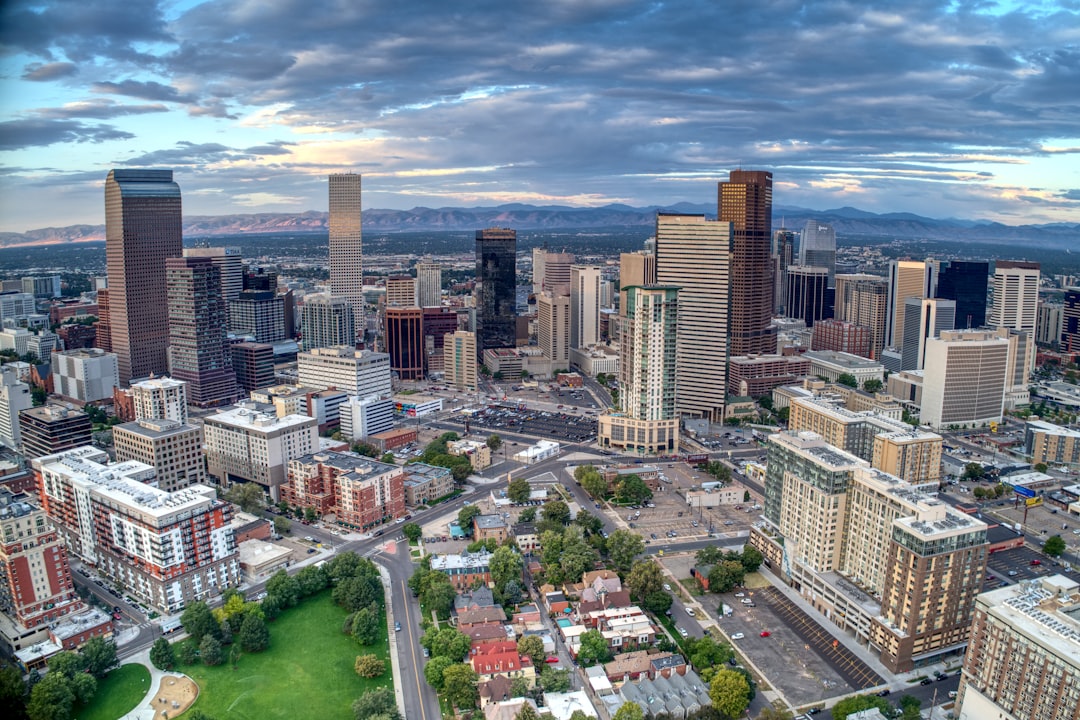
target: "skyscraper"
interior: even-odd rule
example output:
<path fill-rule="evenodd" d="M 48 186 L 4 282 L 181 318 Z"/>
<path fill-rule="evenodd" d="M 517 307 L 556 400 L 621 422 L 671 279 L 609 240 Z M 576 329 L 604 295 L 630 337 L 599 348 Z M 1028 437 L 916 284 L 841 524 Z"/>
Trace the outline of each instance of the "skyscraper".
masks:
<path fill-rule="evenodd" d="M 775 231 L 773 235 L 772 256 L 772 264 L 774 295 L 774 313 L 782 314 L 787 297 L 787 268 L 794 264 L 793 257 L 795 242 L 795 232 L 782 228 Z"/>
<path fill-rule="evenodd" d="M 361 197 L 361 174 L 333 174 L 329 176 L 329 275 L 331 295 L 348 300 L 354 314 L 353 327 L 357 340 L 363 340 L 365 329 L 362 262 Z"/>
<path fill-rule="evenodd" d="M 116 169 L 109 172 L 105 185 L 106 225 L 106 256 L 109 290 L 109 345 L 117 355 L 120 383 L 127 385 L 131 379 L 167 372 L 168 323 L 165 272 L 165 259 L 180 257 L 182 252 L 181 193 L 169 170 Z"/>
<path fill-rule="evenodd" d="M 575 348 L 585 347 L 599 342 L 600 336 L 599 328 L 601 281 L 601 267 L 590 265 L 572 265 L 571 270 L 570 311 L 571 316 L 570 335 L 570 347 Z"/>
<path fill-rule="evenodd" d="M 1038 292 L 1040 281 L 1040 264 L 1036 262 L 1012 261 L 999 261 L 995 262 L 993 303 L 988 324 L 994 327 L 1006 327 L 1035 333 L 1037 316 Z"/>
<path fill-rule="evenodd" d="M 397 372 L 401 380 L 421 380 L 424 375 L 423 309 L 417 307 L 387 307 L 385 311 L 385 327 L 386 349 L 390 356 L 391 367 L 393 371 Z"/>
<path fill-rule="evenodd" d="M 477 390 L 476 334 L 468 331 L 459 330 L 445 335 L 443 343 L 443 366 L 447 383 L 454 386 L 458 391 L 473 391 Z"/>
<path fill-rule="evenodd" d="M 731 223 L 730 312 L 728 334 L 730 338 L 730 355 L 739 355 L 773 353 L 776 348 L 775 331 L 772 327 L 773 293 L 770 254 L 771 246 L 772 172 L 732 170 L 728 181 L 719 183 L 719 208 L 718 217 L 721 223 Z"/>
<path fill-rule="evenodd" d="M 828 271 L 829 287 L 835 287 L 836 245 L 836 239 L 835 230 L 831 225 L 814 220 L 808 220 L 802 232 L 799 255 L 799 265 L 825 267 Z"/>
<path fill-rule="evenodd" d="M 837 274 L 836 279 L 834 318 L 868 327 L 871 334 L 870 359 L 880 359 L 885 343 L 887 328 L 889 287 L 886 278 L 865 274 Z"/>
<path fill-rule="evenodd" d="M 936 298 L 918 298 L 910 297 L 905 300 L 905 312 L 904 335 L 902 339 L 902 349 L 901 371 L 922 370 L 925 364 L 926 347 L 928 339 L 939 337 L 942 331 L 954 329 L 956 314 L 956 301 Z"/>
<path fill-rule="evenodd" d="M 727 360 L 734 352 L 729 350 L 729 302 L 732 290 L 731 272 L 733 239 L 731 222 L 707 221 L 704 215 L 686 215 L 659 213 L 657 217 L 656 240 L 656 276 L 659 284 L 678 288 L 678 320 L 677 407 L 679 413 L 723 422 L 727 383 Z M 767 303 L 771 312 L 771 292 Z"/>
<path fill-rule="evenodd" d="M 166 281 L 169 316 L 169 366 L 172 377 L 189 382 L 189 399 L 194 404 L 205 407 L 234 401 L 238 395 L 235 373 L 232 368 L 232 356 L 226 336 L 227 319 L 226 306 L 222 291 L 220 270 L 210 257 L 169 258 L 166 262 Z"/>
<path fill-rule="evenodd" d="M 1070 288 L 1064 295 L 1062 318 L 1062 326 L 1060 339 L 1061 347 L 1065 352 L 1080 352 L 1080 288 Z"/>
<path fill-rule="evenodd" d="M 417 304 L 421 307 L 441 307 L 441 292 L 442 284 L 441 265 L 428 259 L 416 264 L 416 286 Z"/>
<path fill-rule="evenodd" d="M 546 251 L 543 265 L 544 271 L 542 291 L 551 293 L 555 295 L 570 295 L 571 267 L 575 261 L 574 253 L 557 253 Z"/>
<path fill-rule="evenodd" d="M 355 347 L 356 332 L 354 326 L 355 314 L 350 302 L 345 298 L 321 294 L 306 297 L 301 310 L 301 329 L 302 335 L 301 348 L 306 351 L 318 348 L 346 345 Z"/>
<path fill-rule="evenodd" d="M 554 295 L 549 292 L 543 292 L 536 298 L 537 304 L 538 345 L 543 353 L 552 363 L 553 368 L 567 367 L 569 360 L 571 317 L 571 298 L 567 295 Z"/>
<path fill-rule="evenodd" d="M 932 271 L 926 262 L 894 260 L 889 265 L 889 287 L 887 325 L 885 346 L 899 348 L 903 342 L 905 317 L 905 300 L 910 297 L 923 298 L 930 296 L 930 288 Z"/>
<path fill-rule="evenodd" d="M 656 283 L 656 256 L 654 252 L 640 251 L 631 253 L 621 253 L 620 258 L 619 291 L 620 302 L 619 310 L 621 316 L 626 316 L 626 293 L 624 288 L 639 285 L 650 285 Z"/>
<path fill-rule="evenodd" d="M 236 247 L 219 247 L 199 246 L 191 248 L 184 248 L 183 257 L 209 257 L 220 273 L 222 295 L 227 307 L 229 303 L 235 300 L 244 287 L 244 277 L 243 260 L 240 249 Z"/>
<path fill-rule="evenodd" d="M 476 275 L 479 286 L 477 329 L 478 340 L 477 345 L 478 360 L 482 359 L 484 350 L 496 348 L 514 347 L 516 343 L 516 231 L 510 229 L 491 228 L 476 231 Z"/>
<path fill-rule="evenodd" d="M 788 297 L 785 306 L 786 317 L 802 318 L 808 328 L 812 328 L 815 322 L 829 317 L 831 313 L 827 300 L 829 276 L 828 268 L 809 266 L 789 266 L 787 274 Z"/>
<path fill-rule="evenodd" d="M 986 321 L 989 266 L 987 261 L 951 261 L 941 267 L 938 276 L 936 297 L 956 301 L 956 329 L 967 329 L 978 328 L 984 325 Z"/>
<path fill-rule="evenodd" d="M 920 421 L 933 428 L 970 425 L 975 426 L 993 421 L 1001 422 L 1006 390 L 1011 384 L 1009 369 L 1010 341 L 990 331 L 954 331 L 943 331 L 939 338 L 927 340 Z"/>

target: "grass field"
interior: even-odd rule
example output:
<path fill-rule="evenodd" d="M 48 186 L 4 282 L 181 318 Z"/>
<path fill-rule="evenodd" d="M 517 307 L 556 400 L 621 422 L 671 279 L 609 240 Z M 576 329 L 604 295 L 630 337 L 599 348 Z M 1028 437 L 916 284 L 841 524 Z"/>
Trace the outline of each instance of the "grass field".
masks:
<path fill-rule="evenodd" d="M 378 644 L 365 647 L 340 631 L 347 613 L 332 603 L 329 590 L 304 601 L 269 624 L 271 639 L 269 650 L 255 654 L 244 654 L 234 671 L 228 661 L 216 667 L 207 667 L 200 664 L 178 668 L 199 683 L 200 695 L 193 707 L 213 717 L 234 720 L 261 720 L 303 718 L 352 720 L 351 703 L 367 690 L 392 686 L 392 672 L 385 628 Z M 371 680 L 358 677 L 353 670 L 356 655 L 374 653 L 387 662 L 384 677 Z"/>
<path fill-rule="evenodd" d="M 150 690 L 150 673 L 144 666 L 137 664 L 127 664 L 113 670 L 103 679 L 98 682 L 97 691 L 89 704 L 74 711 L 73 717 L 79 720 L 115 720 L 134 709 Z"/>

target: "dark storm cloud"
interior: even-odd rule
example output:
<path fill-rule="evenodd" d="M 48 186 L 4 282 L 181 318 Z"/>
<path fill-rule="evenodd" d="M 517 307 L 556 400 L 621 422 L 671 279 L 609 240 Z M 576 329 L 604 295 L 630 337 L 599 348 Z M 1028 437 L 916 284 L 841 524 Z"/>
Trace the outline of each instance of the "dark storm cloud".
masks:
<path fill-rule="evenodd" d="M 73 120 L 40 118 L 36 117 L 0 123 L 0 151 L 45 146 L 62 142 L 101 142 L 109 140 L 130 139 L 135 136 L 130 133 L 121 131 L 110 125 L 90 125 Z"/>
<path fill-rule="evenodd" d="M 94 82 L 91 88 L 93 92 L 108 94 L 114 94 L 150 100 L 184 103 L 195 102 L 195 96 L 182 94 L 174 87 L 154 81 L 140 81 L 128 79 L 120 82 Z"/>
<path fill-rule="evenodd" d="M 77 72 L 77 67 L 74 63 L 66 62 L 53 62 L 51 63 L 31 63 L 25 67 L 22 79 L 32 81 L 49 81 L 73 75 Z"/>

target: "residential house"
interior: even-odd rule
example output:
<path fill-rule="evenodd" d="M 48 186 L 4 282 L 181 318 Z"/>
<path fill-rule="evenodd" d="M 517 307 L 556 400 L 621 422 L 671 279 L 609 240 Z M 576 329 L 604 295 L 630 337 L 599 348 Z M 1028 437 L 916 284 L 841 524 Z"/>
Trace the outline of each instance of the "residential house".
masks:
<path fill-rule="evenodd" d="M 491 556 L 485 549 L 474 553 L 464 552 L 457 554 L 436 555 L 431 562 L 431 569 L 447 574 L 452 584 L 458 592 L 472 589 L 478 583 L 485 585 L 491 582 L 489 563 Z"/>
<path fill-rule="evenodd" d="M 457 626 L 460 629 L 483 625 L 496 625 L 501 626 L 505 624 L 507 619 L 505 612 L 502 607 L 495 606 L 461 611 L 457 613 Z"/>
<path fill-rule="evenodd" d="M 474 518 L 473 525 L 473 536 L 475 540 L 482 540 L 493 539 L 500 544 L 506 540 L 508 536 L 508 525 L 506 521 L 501 515 L 495 514 L 488 515 L 479 515 Z"/>
<path fill-rule="evenodd" d="M 459 612 L 463 610 L 469 610 L 496 606 L 491 588 L 485 586 L 459 594 L 455 597 L 454 606 L 454 611 Z"/>
<path fill-rule="evenodd" d="M 544 598 L 544 602 L 550 615 L 563 614 L 571 606 L 563 592 L 555 590 L 553 586 L 549 585 L 544 585 L 541 589 Z"/>
<path fill-rule="evenodd" d="M 556 693 L 545 693 L 544 699 L 545 703 L 545 712 L 550 714 L 557 720 L 570 720 L 575 711 L 582 711 L 586 717 L 598 717 L 598 713 L 584 690 L 572 691 L 574 692 Z"/>
<path fill-rule="evenodd" d="M 696 580 L 703 591 L 708 592 L 709 588 L 709 575 L 714 565 L 703 565 L 696 567 L 692 567 L 690 571 L 691 576 L 696 579 Z"/>
<path fill-rule="evenodd" d="M 479 683 L 478 687 L 480 700 L 480 706 L 482 710 L 486 710 L 489 705 L 509 701 L 512 688 L 512 680 L 504 676 L 497 676 L 486 682 Z"/>
<path fill-rule="evenodd" d="M 650 664 L 649 677 L 653 679 L 660 677 L 669 677 L 673 674 L 685 675 L 688 669 L 688 665 L 682 655 L 670 653 L 658 653 L 650 656 Z"/>
<path fill-rule="evenodd" d="M 647 650 L 640 650 L 620 654 L 615 656 L 614 660 L 604 665 L 605 674 L 612 683 L 631 680 L 637 680 L 643 676 L 648 677 L 651 666 L 651 656 Z"/>
<path fill-rule="evenodd" d="M 481 707 L 484 712 L 484 720 L 514 720 L 526 704 L 531 706 L 539 716 L 540 712 L 532 698 L 507 698 L 497 701 L 490 698 L 485 704 L 484 686 L 499 681 L 499 690 L 504 683 L 508 689 L 511 682 L 503 677 L 481 685 Z"/>
<path fill-rule="evenodd" d="M 539 535 L 533 523 L 518 523 L 513 526 L 512 531 L 515 542 L 522 553 L 539 552 L 541 548 Z"/>
<path fill-rule="evenodd" d="M 586 614 L 598 610 L 609 608 L 626 608 L 633 604 L 631 600 L 629 591 L 625 590 L 621 590 L 617 592 L 606 593 L 594 600 L 590 601 L 583 601 L 578 604 L 576 611 L 580 614 Z"/>
<path fill-rule="evenodd" d="M 541 613 L 539 607 L 535 604 L 526 604 L 518 607 L 511 620 L 512 624 L 519 625 L 524 625 L 541 622 Z"/>
<path fill-rule="evenodd" d="M 508 638 L 507 632 L 504 626 L 496 624 L 483 624 L 479 625 L 472 625 L 465 627 L 459 627 L 459 631 L 469 636 L 472 641 L 472 647 L 476 647 L 487 644 L 497 642 L 505 642 Z"/>
<path fill-rule="evenodd" d="M 504 676 L 512 680 L 519 677 L 524 678 L 530 688 L 535 685 L 536 675 L 531 658 L 519 654 L 516 643 L 512 641 L 506 641 L 473 647 L 470 659 L 474 670 L 477 674 L 480 682 L 488 681 L 497 676 Z"/>
<path fill-rule="evenodd" d="M 685 718 L 689 714 L 711 705 L 707 686 L 691 668 L 683 675 L 676 675 L 643 680 L 637 683 L 627 682 L 620 687 L 618 694 L 624 702 L 635 702 L 642 708 L 647 716 L 655 716 L 665 712 L 677 719 Z"/>

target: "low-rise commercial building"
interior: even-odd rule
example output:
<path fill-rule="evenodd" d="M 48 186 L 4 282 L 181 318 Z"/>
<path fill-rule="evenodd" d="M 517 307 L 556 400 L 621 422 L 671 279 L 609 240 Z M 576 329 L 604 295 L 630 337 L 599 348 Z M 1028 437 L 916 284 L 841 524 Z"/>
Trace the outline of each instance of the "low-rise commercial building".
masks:
<path fill-rule="evenodd" d="M 33 407 L 19 412 L 19 423 L 24 455 L 29 459 L 46 456 L 68 449 L 90 444 L 92 427 L 89 415 L 70 406 L 50 403 L 39 407 Z"/>
<path fill-rule="evenodd" d="M 449 454 L 453 456 L 467 456 L 470 460 L 474 471 L 481 471 L 487 468 L 492 464 L 491 450 L 487 443 L 463 439 L 449 443 L 447 447 Z"/>
<path fill-rule="evenodd" d="M 810 375 L 823 377 L 829 381 L 837 381 L 841 375 L 852 375 L 861 388 L 867 380 L 884 381 L 884 366 L 873 360 L 848 353 L 824 350 L 815 350 L 804 353 L 804 357 L 810 361 Z"/>

